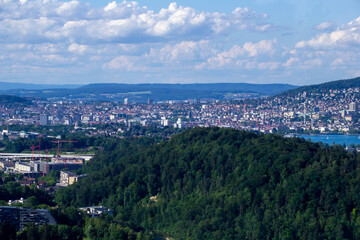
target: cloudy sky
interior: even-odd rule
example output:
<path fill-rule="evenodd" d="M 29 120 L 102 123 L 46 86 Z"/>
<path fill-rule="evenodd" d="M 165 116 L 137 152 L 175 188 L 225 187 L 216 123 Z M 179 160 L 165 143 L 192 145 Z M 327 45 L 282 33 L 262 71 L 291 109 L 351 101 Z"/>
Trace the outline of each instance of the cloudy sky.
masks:
<path fill-rule="evenodd" d="M 225 0 L 221 1 L 205 0 L 179 0 L 175 2 L 163 0 L 115 1 L 84 0 L 74 1 L 48 0 L 0 0 L 0 81 L 33 83 L 78 84 L 101 82 L 136 83 L 174 83 L 237 82 L 260 83 L 286 83 L 298 85 L 311 84 L 360 76 L 360 0 L 304 0 L 300 1 L 278 0 Z"/>

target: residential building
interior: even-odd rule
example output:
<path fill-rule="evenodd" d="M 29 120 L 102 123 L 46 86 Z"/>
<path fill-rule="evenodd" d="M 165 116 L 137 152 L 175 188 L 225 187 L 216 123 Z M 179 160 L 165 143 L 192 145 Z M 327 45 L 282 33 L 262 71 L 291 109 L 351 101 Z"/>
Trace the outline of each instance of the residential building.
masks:
<path fill-rule="evenodd" d="M 35 225 L 52 224 L 56 224 L 56 220 L 54 218 L 48 210 L 40 209 L 32 209 L 17 207 L 0 206 L 0 223 L 5 221 L 16 228 L 18 231 L 22 229 L 29 223 L 34 223 Z"/>

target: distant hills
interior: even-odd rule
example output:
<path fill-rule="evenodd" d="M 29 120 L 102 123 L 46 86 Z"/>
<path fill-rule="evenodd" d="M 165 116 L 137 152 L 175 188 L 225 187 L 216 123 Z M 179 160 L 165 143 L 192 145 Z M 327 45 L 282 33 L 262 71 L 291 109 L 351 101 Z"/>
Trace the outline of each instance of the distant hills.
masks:
<path fill-rule="evenodd" d="M 53 89 L 60 89 L 58 88 L 64 89 L 68 89 L 77 88 L 83 85 L 78 84 L 76 85 L 68 84 L 61 85 L 59 84 L 36 84 L 20 83 L 4 82 L 0 82 L 0 90 L 12 90 L 16 89 L 31 90 Z"/>
<path fill-rule="evenodd" d="M 100 83 L 84 85 L 69 84 L 65 85 L 39 84 L 28 84 L 18 83 L 0 82 L 0 94 L 13 95 L 23 97 L 38 97 L 54 99 L 79 99 L 101 101 L 121 101 L 126 98 L 133 102 L 145 102 L 149 99 L 156 101 L 176 100 L 197 99 L 217 99 L 221 100 L 228 99 L 240 99 L 246 97 L 262 97 L 279 95 L 284 97 L 294 95 L 304 91 L 309 92 L 327 92 L 331 89 L 340 89 L 360 87 L 360 77 L 355 78 L 328 82 L 320 84 L 299 87 L 294 85 L 286 84 L 261 84 L 239 83 L 216 83 L 182 84 L 128 84 L 106 83 Z"/>
<path fill-rule="evenodd" d="M 24 98 L 15 96 L 5 95 L 0 95 L 0 104 L 28 104 L 32 103 L 28 100 Z"/>
<path fill-rule="evenodd" d="M 141 101 L 141 99 L 150 99 L 158 101 L 165 100 L 203 99 L 205 98 L 224 99 L 248 94 L 255 97 L 274 95 L 281 92 L 291 89 L 296 88 L 296 86 L 285 84 L 258 84 L 236 83 L 216 83 L 212 84 L 91 84 L 78 88 L 73 91 L 82 94 L 90 93 L 99 94 L 116 94 L 120 97 L 126 97 Z"/>
<path fill-rule="evenodd" d="M 319 84 L 304 86 L 296 88 L 280 93 L 280 95 L 285 96 L 295 95 L 302 92 L 310 92 L 308 93 L 315 92 L 328 92 L 330 89 L 335 90 L 343 89 L 360 87 L 360 77 L 357 77 L 357 78 L 341 80 L 333 81 L 320 84 Z"/>
<path fill-rule="evenodd" d="M 76 85 L 71 85 L 67 88 L 68 85 L 51 85 L 50 88 L 46 88 L 47 85 L 33 85 L 22 88 L 18 85 L 12 89 L 8 89 L 9 85 L 0 83 L 0 94 L 3 93 L 25 97 L 62 98 L 70 98 L 72 99 L 79 98 L 95 100 L 109 100 L 113 101 L 128 98 L 132 101 L 137 102 L 145 102 L 148 98 L 155 101 L 174 100 L 197 99 L 232 99 L 241 98 L 246 96 L 257 97 L 272 96 L 291 89 L 297 88 L 297 86 L 286 84 L 259 84 L 237 83 L 215 83 L 193 84 L 112 84 L 108 83 L 100 84 L 91 84 L 83 86 L 73 87 Z"/>

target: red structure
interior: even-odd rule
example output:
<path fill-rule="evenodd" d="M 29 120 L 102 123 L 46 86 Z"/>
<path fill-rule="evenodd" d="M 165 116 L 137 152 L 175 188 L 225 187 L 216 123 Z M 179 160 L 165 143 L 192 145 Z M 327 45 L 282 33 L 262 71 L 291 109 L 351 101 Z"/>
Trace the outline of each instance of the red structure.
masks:
<path fill-rule="evenodd" d="M 59 155 L 60 149 L 60 143 L 69 142 L 78 142 L 76 141 L 68 141 L 62 140 L 59 140 L 55 141 L 50 141 L 58 144 L 57 153 L 57 157 L 60 157 L 60 153 Z"/>
<path fill-rule="evenodd" d="M 32 149 L 32 161 L 34 161 L 34 151 L 36 148 L 40 148 L 40 146 L 35 146 L 33 145 L 29 148 Z"/>
<path fill-rule="evenodd" d="M 44 135 L 39 135 L 39 146 L 38 144 L 39 150 L 39 159 L 41 162 L 41 139 L 43 136 Z"/>

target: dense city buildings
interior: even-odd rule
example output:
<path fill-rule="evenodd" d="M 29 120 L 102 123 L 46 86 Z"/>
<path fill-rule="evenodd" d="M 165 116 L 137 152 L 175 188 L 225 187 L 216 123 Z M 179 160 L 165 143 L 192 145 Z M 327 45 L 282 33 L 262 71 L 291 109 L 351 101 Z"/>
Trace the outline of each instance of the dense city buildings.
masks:
<path fill-rule="evenodd" d="M 11 131 L 11 124 L 26 125 L 66 125 L 73 126 L 75 131 L 87 130 L 91 135 L 120 135 L 133 125 L 180 128 L 205 127 L 215 126 L 266 132 L 272 132 L 276 131 L 285 132 L 313 131 L 322 132 L 346 132 L 359 130 L 359 112 L 358 108 L 359 100 L 359 88 L 348 88 L 340 90 L 337 89 L 319 92 L 302 92 L 292 95 L 280 95 L 268 98 L 246 99 L 228 101 L 212 100 L 193 100 L 153 102 L 149 99 L 148 104 L 135 103 L 126 98 L 122 103 L 110 102 L 57 101 L 34 100 L 30 106 L 20 107 L 8 107 L 4 106 L 0 112 L 3 126 L 2 138 L 37 138 L 36 133 L 17 132 Z M 123 124 L 116 131 L 95 127 L 101 124 Z M 10 124 L 10 131 L 4 128 Z"/>

